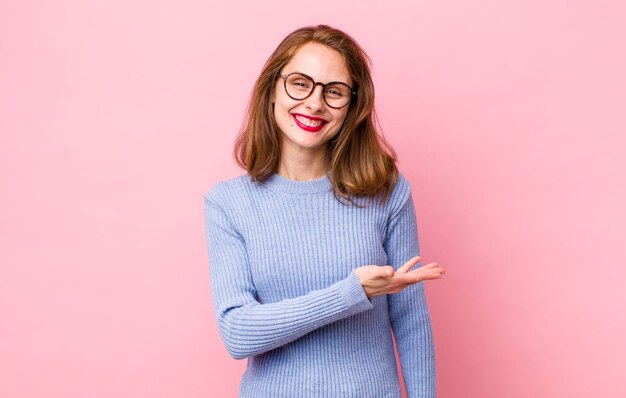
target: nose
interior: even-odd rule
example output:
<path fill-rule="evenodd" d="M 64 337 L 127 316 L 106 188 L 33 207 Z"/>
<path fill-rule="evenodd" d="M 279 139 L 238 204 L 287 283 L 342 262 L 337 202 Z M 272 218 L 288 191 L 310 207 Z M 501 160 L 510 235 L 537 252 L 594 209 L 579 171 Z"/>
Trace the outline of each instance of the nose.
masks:
<path fill-rule="evenodd" d="M 324 88 L 320 85 L 315 87 L 310 96 L 306 98 L 305 103 L 306 107 L 312 111 L 318 111 L 324 109 L 324 103 L 323 92 Z"/>

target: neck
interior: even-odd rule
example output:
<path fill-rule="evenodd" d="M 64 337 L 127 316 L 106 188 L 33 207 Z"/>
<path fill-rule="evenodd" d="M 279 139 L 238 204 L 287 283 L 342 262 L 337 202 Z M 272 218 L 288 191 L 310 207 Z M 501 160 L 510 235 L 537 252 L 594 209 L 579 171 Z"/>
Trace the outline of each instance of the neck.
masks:
<path fill-rule="evenodd" d="M 306 181 L 320 178 L 327 174 L 329 167 L 326 157 L 326 151 L 319 151 L 316 153 L 305 153 L 301 152 L 295 153 L 287 153 L 283 152 L 277 172 L 279 175 L 288 179 L 298 181 Z"/>

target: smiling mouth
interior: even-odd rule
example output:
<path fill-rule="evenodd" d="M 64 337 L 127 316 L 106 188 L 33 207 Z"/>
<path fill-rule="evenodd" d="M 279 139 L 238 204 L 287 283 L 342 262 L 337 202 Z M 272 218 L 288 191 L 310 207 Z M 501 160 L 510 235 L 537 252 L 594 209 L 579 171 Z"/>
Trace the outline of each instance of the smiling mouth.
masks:
<path fill-rule="evenodd" d="M 293 118 L 297 125 L 302 129 L 309 132 L 316 132 L 321 130 L 328 121 L 318 118 L 311 118 L 298 114 L 293 114 Z"/>

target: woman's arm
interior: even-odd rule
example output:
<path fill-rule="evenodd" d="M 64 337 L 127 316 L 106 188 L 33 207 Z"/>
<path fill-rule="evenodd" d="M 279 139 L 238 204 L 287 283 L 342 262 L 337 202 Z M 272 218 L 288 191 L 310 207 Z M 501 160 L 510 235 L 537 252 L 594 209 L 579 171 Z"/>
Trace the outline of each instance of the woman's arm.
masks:
<path fill-rule="evenodd" d="M 265 352 L 290 342 L 317 328 L 366 310 L 374 308 L 362 287 L 356 274 L 352 272 L 344 279 L 326 288 L 314 291 L 302 296 L 283 300 L 275 303 L 261 304 L 256 299 L 256 291 L 252 281 L 245 244 L 243 239 L 220 206 L 205 195 L 205 227 L 210 263 L 210 272 L 213 306 L 222 338 L 231 356 L 237 360 Z"/>
<path fill-rule="evenodd" d="M 401 293 L 388 295 L 391 321 L 400 359 L 402 371 L 409 398 L 434 398 L 436 393 L 435 357 L 431 323 L 424 290 L 424 283 L 420 282 L 405 289 Z M 402 265 L 411 258 L 419 255 L 419 248 L 416 218 L 410 188 L 407 183 L 406 192 L 406 200 L 399 210 L 393 212 L 389 222 L 387 237 L 384 245 L 388 258 L 388 263 L 396 269 Z"/>

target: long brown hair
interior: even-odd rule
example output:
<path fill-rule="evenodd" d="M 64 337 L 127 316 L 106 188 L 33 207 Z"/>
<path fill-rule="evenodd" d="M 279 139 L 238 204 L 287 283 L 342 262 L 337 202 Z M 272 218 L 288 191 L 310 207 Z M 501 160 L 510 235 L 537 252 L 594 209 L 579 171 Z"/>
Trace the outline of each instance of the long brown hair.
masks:
<path fill-rule="evenodd" d="M 243 126 L 235 142 L 234 157 L 238 165 L 247 170 L 253 181 L 263 182 L 278 169 L 281 153 L 281 132 L 274 118 L 271 99 L 279 73 L 301 46 L 309 42 L 317 42 L 337 51 L 343 56 L 357 92 L 350 104 L 342 129 L 328 142 L 327 156 L 330 167 L 329 173 L 335 197 L 341 202 L 340 197 L 358 206 L 352 197 L 362 197 L 372 199 L 380 196 L 384 204 L 398 179 L 397 158 L 396 153 L 386 141 L 380 130 L 374 107 L 374 87 L 370 72 L 371 60 L 351 36 L 337 29 L 324 25 L 299 28 L 286 36 L 266 62 L 252 92 Z"/>

